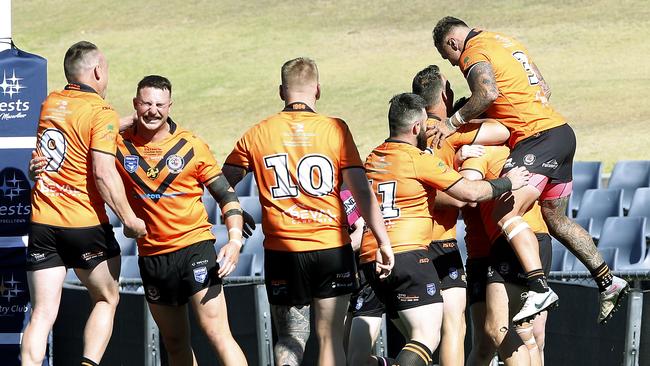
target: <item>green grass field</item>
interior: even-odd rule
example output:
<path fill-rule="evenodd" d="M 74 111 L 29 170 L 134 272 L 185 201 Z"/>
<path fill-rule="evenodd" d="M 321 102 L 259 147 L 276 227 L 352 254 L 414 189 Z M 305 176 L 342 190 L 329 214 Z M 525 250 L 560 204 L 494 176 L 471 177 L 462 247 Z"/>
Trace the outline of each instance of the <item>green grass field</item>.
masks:
<path fill-rule="evenodd" d="M 224 1 L 172 0 L 165 2 L 116 0 L 110 1 L 44 1 L 14 0 L 13 5 L 13 40 L 21 48 L 49 59 L 49 89 L 63 88 L 62 58 L 68 46 L 79 40 L 90 40 L 102 48 L 109 58 L 111 77 L 108 99 L 121 114 L 130 113 L 136 83 L 145 75 L 154 73 L 169 77 L 174 85 L 174 104 L 172 115 L 181 125 L 194 131 L 209 142 L 219 161 L 223 160 L 239 136 L 251 125 L 282 108 L 277 92 L 280 67 L 284 61 L 299 56 L 313 57 L 319 65 L 323 95 L 317 109 L 323 113 L 340 117 L 348 121 L 363 157 L 387 136 L 387 102 L 393 94 L 409 90 L 413 74 L 428 64 L 439 64 L 450 79 L 458 97 L 469 93 L 466 84 L 459 71 L 441 59 L 433 46 L 431 31 L 438 19 L 448 14 L 465 19 L 470 25 L 513 35 L 526 44 L 553 91 L 551 103 L 570 120 L 578 136 L 577 160 L 602 160 L 609 171 L 617 159 L 650 159 L 650 104 L 643 97 L 649 90 L 650 72 L 646 62 L 650 54 L 650 8 L 638 1 L 558 1 L 545 4 L 535 1 L 480 2 L 472 1 L 342 1 L 334 0 L 282 2 L 272 1 Z"/>

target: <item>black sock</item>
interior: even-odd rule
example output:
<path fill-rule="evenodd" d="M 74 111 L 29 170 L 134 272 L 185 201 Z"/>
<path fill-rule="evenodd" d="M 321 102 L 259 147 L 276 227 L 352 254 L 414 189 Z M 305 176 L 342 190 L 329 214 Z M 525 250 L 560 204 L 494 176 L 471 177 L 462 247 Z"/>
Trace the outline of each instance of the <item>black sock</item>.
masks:
<path fill-rule="evenodd" d="M 596 283 L 598 287 L 600 292 L 605 291 L 607 287 L 608 287 L 612 284 L 613 276 L 611 273 L 610 269 L 604 261 L 602 264 L 592 271 L 590 271 L 592 276 Z"/>
<path fill-rule="evenodd" d="M 526 273 L 527 283 L 530 290 L 541 293 L 549 291 L 549 289 L 546 277 L 542 269 L 537 269 Z"/>
<path fill-rule="evenodd" d="M 376 365 L 381 366 L 399 366 L 399 365 L 396 360 L 387 357 L 375 356 L 377 358 L 378 364 Z"/>
<path fill-rule="evenodd" d="M 83 366 L 99 366 L 99 364 L 85 357 L 82 357 L 80 365 Z"/>
<path fill-rule="evenodd" d="M 410 340 L 402 349 L 398 355 L 396 359 L 397 363 L 401 366 L 426 366 L 432 364 L 432 352 L 423 344 L 419 342 L 414 340 Z"/>

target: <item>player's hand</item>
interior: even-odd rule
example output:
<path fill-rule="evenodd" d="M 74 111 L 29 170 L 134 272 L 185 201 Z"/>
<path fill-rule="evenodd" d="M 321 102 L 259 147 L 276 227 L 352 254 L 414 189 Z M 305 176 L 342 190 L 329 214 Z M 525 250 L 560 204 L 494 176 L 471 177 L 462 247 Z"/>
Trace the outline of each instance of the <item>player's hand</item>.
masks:
<path fill-rule="evenodd" d="M 249 238 L 252 234 L 256 227 L 255 221 L 253 217 L 248 213 L 246 211 L 242 210 L 243 225 L 242 230 L 242 234 L 244 238 Z"/>
<path fill-rule="evenodd" d="M 389 276 L 391 272 L 394 265 L 394 254 L 392 248 L 389 244 L 383 244 L 377 249 L 376 256 L 376 272 L 381 280 Z"/>
<path fill-rule="evenodd" d="M 485 147 L 482 145 L 464 145 L 457 151 L 457 157 L 461 162 L 466 160 L 470 158 L 474 158 L 479 157 L 485 154 Z"/>
<path fill-rule="evenodd" d="M 447 120 L 437 121 L 433 125 L 428 127 L 426 132 L 427 140 L 432 138 L 432 141 L 430 147 L 436 147 L 440 148 L 443 141 L 450 135 L 456 131 L 456 129 L 451 127 Z"/>
<path fill-rule="evenodd" d="M 137 217 L 130 218 L 132 219 L 125 220 L 123 230 L 125 236 L 131 238 L 139 238 L 145 236 L 147 232 L 145 222 Z"/>
<path fill-rule="evenodd" d="M 218 276 L 221 278 L 227 276 L 234 271 L 238 262 L 241 248 L 241 244 L 236 241 L 230 241 L 221 248 L 217 256 L 217 261 L 219 264 Z"/>
<path fill-rule="evenodd" d="M 34 149 L 31 154 L 31 159 L 29 163 L 29 176 L 30 180 L 35 181 L 41 178 L 38 176 L 43 172 L 47 163 L 47 158 L 42 156 L 38 156 L 37 152 Z"/>
<path fill-rule="evenodd" d="M 509 171 L 505 176 L 510 179 L 512 186 L 513 191 L 523 187 L 527 185 L 531 176 L 530 172 L 524 167 L 516 167 Z"/>

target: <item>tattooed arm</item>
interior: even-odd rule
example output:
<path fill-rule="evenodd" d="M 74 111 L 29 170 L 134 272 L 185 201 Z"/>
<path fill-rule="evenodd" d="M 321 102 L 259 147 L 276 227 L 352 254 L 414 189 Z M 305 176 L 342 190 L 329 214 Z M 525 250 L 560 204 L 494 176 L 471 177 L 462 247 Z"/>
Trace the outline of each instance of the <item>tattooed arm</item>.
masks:
<path fill-rule="evenodd" d="M 485 121 L 484 119 L 475 119 L 489 108 L 490 105 L 497 99 L 499 92 L 496 82 L 494 72 L 490 63 L 483 61 L 473 65 L 468 72 L 467 79 L 471 94 L 465 105 L 461 108 L 451 117 L 443 121 L 439 121 L 427 130 L 427 138 L 433 138 L 432 145 L 437 145 L 440 147 L 443 140 L 451 134 L 461 125 L 465 123 L 481 123 Z"/>
<path fill-rule="evenodd" d="M 531 64 L 532 69 L 535 75 L 539 81 L 539 85 L 541 86 L 542 90 L 547 101 L 549 100 L 551 95 L 551 91 L 550 87 L 543 77 L 541 73 L 535 64 Z"/>

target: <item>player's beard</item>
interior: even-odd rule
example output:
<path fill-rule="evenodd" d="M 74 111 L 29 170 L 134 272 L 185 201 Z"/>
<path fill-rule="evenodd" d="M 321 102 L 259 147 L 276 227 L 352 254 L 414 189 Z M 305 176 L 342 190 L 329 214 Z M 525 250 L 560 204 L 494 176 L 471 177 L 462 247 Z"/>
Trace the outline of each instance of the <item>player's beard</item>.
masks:
<path fill-rule="evenodd" d="M 420 131 L 417 136 L 417 147 L 421 150 L 425 150 L 427 147 L 427 142 L 426 129 L 422 128 L 424 129 L 420 129 Z"/>

